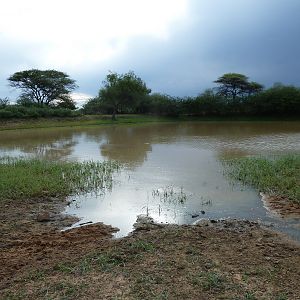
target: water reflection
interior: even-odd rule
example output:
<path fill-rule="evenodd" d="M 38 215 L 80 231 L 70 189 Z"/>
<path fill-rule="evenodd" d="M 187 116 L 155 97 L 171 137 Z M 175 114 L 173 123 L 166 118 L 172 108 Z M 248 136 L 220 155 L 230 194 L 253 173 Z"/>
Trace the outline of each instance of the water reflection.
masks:
<path fill-rule="evenodd" d="M 150 127 L 145 127 L 141 128 L 137 127 L 113 127 L 106 130 L 106 136 L 105 134 L 106 142 L 100 145 L 101 155 L 106 158 L 112 160 L 117 160 L 123 163 L 129 164 L 131 167 L 139 165 L 143 163 L 147 158 L 147 154 L 152 150 L 151 145 L 151 136 L 153 136 L 153 129 Z"/>
<path fill-rule="evenodd" d="M 269 151 L 282 152 L 300 151 L 300 122 L 203 122 L 187 123 L 153 124 L 141 126 L 113 126 L 93 128 L 59 128 L 47 129 L 0 131 L 0 155 L 13 153 L 38 155 L 51 159 L 94 159 L 98 160 L 109 159 L 118 160 L 130 166 L 137 166 L 143 164 L 155 144 L 171 144 L 176 143 L 188 144 L 193 147 L 218 151 L 220 157 L 233 157 L 261 153 L 265 153 Z M 94 148 L 92 152 L 88 152 L 90 148 Z"/>
<path fill-rule="evenodd" d="M 26 155 L 41 157 L 54 160 L 60 160 L 70 156 L 74 150 L 77 143 L 77 138 L 72 130 L 64 131 L 57 129 L 41 129 L 37 130 L 22 130 L 6 131 L 0 132 L 0 153 L 2 154 L 10 155 L 13 151 L 14 156 L 19 155 L 28 156 Z"/>

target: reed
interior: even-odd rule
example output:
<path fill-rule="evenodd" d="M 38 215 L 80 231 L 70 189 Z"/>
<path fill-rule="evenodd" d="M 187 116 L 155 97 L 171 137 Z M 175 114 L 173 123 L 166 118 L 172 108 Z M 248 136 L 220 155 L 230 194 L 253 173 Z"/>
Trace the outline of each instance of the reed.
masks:
<path fill-rule="evenodd" d="M 165 203 L 169 203 L 178 204 L 176 203 L 184 204 L 187 200 L 187 196 L 183 189 L 183 187 L 179 188 L 175 188 L 172 186 L 167 186 L 165 187 L 153 190 L 152 193 L 152 197 L 155 198 L 159 198 L 160 200 L 161 201 Z"/>

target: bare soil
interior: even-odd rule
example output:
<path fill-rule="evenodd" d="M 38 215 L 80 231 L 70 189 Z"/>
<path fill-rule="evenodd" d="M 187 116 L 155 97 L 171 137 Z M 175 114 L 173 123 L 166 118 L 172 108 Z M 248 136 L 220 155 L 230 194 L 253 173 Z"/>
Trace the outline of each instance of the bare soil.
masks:
<path fill-rule="evenodd" d="M 8 201 L 1 203 L 0 272 L 0 299 L 206 299 L 262 299 L 269 300 L 300 299 L 300 245 L 254 222 L 233 220 L 221 221 L 203 221 L 196 225 L 163 225 L 141 221 L 136 225 L 136 229 L 130 236 L 120 239 L 111 238 L 116 229 L 100 223 L 60 232 L 61 228 L 74 222 L 72 218 L 58 214 L 66 203 L 58 199 L 18 201 Z M 38 216 L 45 211 L 48 215 L 42 223 Z"/>
<path fill-rule="evenodd" d="M 294 202 L 290 200 L 285 197 L 276 195 L 269 195 L 261 193 L 263 203 L 266 208 L 273 213 L 278 215 L 284 218 L 295 218 L 300 219 L 300 203 L 298 202 Z"/>

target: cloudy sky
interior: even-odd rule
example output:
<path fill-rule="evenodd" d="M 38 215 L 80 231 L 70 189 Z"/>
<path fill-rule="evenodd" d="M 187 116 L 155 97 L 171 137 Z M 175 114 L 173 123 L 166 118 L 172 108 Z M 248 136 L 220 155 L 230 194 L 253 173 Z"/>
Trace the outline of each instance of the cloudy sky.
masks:
<path fill-rule="evenodd" d="M 44 69 L 54 69 L 66 72 L 72 78 L 76 80 L 78 85 L 76 99 L 82 100 L 96 95 L 105 77 L 109 70 L 123 73 L 132 70 L 145 81 L 152 91 L 178 96 L 191 96 L 196 95 L 205 89 L 214 86 L 213 81 L 224 73 L 231 72 L 243 73 L 252 79 L 270 87 L 275 81 L 300 86 L 300 0 L 294 0 L 68 0 L 2 0 L 0 15 L 0 97 L 8 97 L 12 100 L 18 95 L 8 85 L 7 78 L 14 72 L 33 68 Z"/>

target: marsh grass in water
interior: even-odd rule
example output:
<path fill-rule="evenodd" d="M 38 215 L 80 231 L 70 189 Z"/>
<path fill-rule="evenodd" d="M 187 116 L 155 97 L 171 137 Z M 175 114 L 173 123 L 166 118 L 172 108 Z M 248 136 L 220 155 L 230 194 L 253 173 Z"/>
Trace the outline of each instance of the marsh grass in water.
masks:
<path fill-rule="evenodd" d="M 156 189 L 152 191 L 152 197 L 155 198 L 159 198 L 160 200 L 161 201 L 165 203 L 171 203 L 178 204 L 176 203 L 184 204 L 187 200 L 187 196 L 182 187 L 179 189 L 175 188 L 172 186 L 168 186 L 162 188 Z"/>
<path fill-rule="evenodd" d="M 270 158 L 256 157 L 241 158 L 225 161 L 226 173 L 232 178 L 240 181 L 244 184 L 249 184 L 262 191 L 269 194 L 283 196 L 294 202 L 300 203 L 300 154 L 294 154 L 292 155 L 288 155 Z"/>
<path fill-rule="evenodd" d="M 0 158 L 0 199 L 18 199 L 44 197 L 48 196 L 61 197 L 69 195 L 81 194 L 94 191 L 104 191 L 112 188 L 112 174 L 119 169 L 120 165 L 116 162 L 107 161 L 105 162 L 57 162 L 37 159 L 13 158 Z"/>

